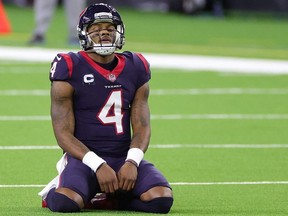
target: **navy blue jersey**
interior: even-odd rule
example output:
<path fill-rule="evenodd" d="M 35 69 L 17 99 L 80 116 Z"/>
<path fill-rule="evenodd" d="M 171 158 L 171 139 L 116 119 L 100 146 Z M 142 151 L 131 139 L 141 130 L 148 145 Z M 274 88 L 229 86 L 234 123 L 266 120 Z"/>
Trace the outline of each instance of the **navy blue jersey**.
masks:
<path fill-rule="evenodd" d="M 150 80 L 151 76 L 149 64 L 143 56 L 139 54 L 129 52 L 117 53 L 115 55 L 118 60 L 116 67 L 111 72 L 105 69 L 91 59 L 83 50 L 77 53 L 58 54 L 51 64 L 50 77 L 51 82 L 56 81 L 67 81 L 74 89 L 73 102 L 73 106 L 75 118 L 75 130 L 74 135 L 90 149 L 100 156 L 121 156 L 126 155 L 130 145 L 131 140 L 130 125 L 130 109 L 137 89 Z"/>

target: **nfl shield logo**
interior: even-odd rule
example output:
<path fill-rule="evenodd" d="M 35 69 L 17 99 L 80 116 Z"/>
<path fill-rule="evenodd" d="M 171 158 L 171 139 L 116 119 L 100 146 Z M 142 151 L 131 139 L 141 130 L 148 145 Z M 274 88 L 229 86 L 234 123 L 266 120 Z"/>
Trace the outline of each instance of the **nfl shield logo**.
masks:
<path fill-rule="evenodd" d="M 114 82 L 116 80 L 116 76 L 114 74 L 110 74 L 109 73 L 108 78 L 111 82 Z"/>

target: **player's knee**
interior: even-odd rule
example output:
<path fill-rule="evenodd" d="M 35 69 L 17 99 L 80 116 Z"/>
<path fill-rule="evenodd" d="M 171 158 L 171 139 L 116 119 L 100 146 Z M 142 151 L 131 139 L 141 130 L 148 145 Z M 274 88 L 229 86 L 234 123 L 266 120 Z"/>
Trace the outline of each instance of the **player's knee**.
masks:
<path fill-rule="evenodd" d="M 162 197 L 155 199 L 155 201 L 156 204 L 155 205 L 159 206 L 159 208 L 158 213 L 168 213 L 170 210 L 173 204 L 174 199 L 172 198 L 174 197 Z"/>
<path fill-rule="evenodd" d="M 146 208 L 147 206 L 146 212 L 155 213 L 160 213 L 165 214 L 169 212 L 173 204 L 173 200 L 174 201 L 172 197 L 160 197 L 153 199 L 147 202 L 144 202 L 147 204 Z"/>
<path fill-rule="evenodd" d="M 56 212 L 78 212 L 81 210 L 77 203 L 72 200 L 66 196 L 60 193 L 58 193 L 54 191 L 50 191 L 47 196 L 46 200 L 47 202 L 47 206 L 51 211 Z"/>

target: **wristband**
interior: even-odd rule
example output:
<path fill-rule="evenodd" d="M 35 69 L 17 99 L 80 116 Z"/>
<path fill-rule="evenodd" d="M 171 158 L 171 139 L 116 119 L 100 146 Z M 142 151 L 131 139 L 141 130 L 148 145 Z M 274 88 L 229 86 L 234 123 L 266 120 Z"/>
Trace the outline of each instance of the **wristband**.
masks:
<path fill-rule="evenodd" d="M 93 152 L 92 151 L 88 151 L 90 152 L 87 152 L 84 156 L 82 160 L 83 163 L 89 167 L 95 172 L 96 172 L 99 167 L 104 163 L 105 163 L 107 162 Z"/>
<path fill-rule="evenodd" d="M 129 150 L 127 154 L 127 157 L 125 161 L 133 160 L 136 163 L 137 167 L 138 167 L 140 163 L 144 156 L 144 154 L 142 150 L 138 148 L 133 148 L 129 149 Z"/>

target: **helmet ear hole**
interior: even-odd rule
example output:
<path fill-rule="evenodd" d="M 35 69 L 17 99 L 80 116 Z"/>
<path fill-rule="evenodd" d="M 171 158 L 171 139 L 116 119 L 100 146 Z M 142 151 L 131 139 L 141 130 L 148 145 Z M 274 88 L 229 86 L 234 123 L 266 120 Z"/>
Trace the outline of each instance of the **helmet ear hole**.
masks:
<path fill-rule="evenodd" d="M 97 3 L 89 6 L 80 14 L 79 21 L 77 28 L 78 33 L 78 37 L 80 41 L 80 45 L 83 50 L 90 52 L 95 52 L 100 55 L 108 55 L 113 53 L 117 49 L 121 49 L 125 43 L 125 28 L 120 15 L 116 9 L 107 4 L 101 3 Z M 87 32 L 88 26 L 95 23 L 99 23 L 102 22 L 107 22 L 111 23 L 115 25 L 116 31 L 115 42 L 111 44 L 97 44 L 89 38 Z"/>
<path fill-rule="evenodd" d="M 122 48 L 124 45 L 125 44 L 124 25 L 118 25 L 117 28 L 117 30 L 115 42 L 117 46 L 118 49 L 122 49 Z M 117 37 L 118 35 L 118 39 Z"/>
<path fill-rule="evenodd" d="M 77 26 L 78 38 L 80 42 L 80 45 L 83 50 L 86 50 L 88 39 L 88 38 L 85 33 L 85 32 L 80 29 L 79 26 Z"/>

